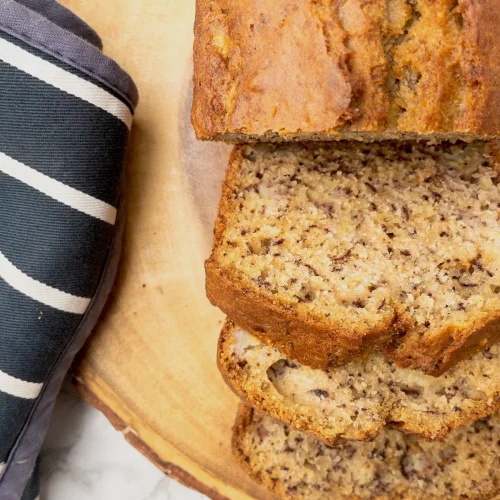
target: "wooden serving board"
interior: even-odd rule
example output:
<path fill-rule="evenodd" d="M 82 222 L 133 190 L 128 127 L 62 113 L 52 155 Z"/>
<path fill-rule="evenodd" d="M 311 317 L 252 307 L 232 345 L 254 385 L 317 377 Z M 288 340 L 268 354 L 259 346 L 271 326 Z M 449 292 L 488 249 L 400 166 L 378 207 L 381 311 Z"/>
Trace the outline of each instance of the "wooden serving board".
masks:
<path fill-rule="evenodd" d="M 237 407 L 237 399 L 223 383 L 216 366 L 216 341 L 224 317 L 205 298 L 203 264 L 209 253 L 221 182 L 230 149 L 225 145 L 200 143 L 195 140 L 189 121 L 192 87 L 192 43 L 195 0 L 62 0 L 65 4 L 97 30 L 104 42 L 105 52 L 117 60 L 136 80 L 141 96 L 132 135 L 128 176 L 128 221 L 121 267 L 113 296 L 106 313 L 75 369 L 77 384 L 88 401 L 105 413 L 116 428 L 123 432 L 127 440 L 169 475 L 215 499 L 264 499 L 270 496 L 248 479 L 235 462 L 230 451 L 231 428 Z"/>

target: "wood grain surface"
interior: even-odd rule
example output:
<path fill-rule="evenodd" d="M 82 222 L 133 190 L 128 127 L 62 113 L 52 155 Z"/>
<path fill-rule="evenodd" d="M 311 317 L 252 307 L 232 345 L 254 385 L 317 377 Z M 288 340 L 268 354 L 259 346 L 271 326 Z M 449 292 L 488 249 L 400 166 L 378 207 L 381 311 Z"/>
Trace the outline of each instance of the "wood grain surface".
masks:
<path fill-rule="evenodd" d="M 77 384 L 88 401 L 103 411 L 130 442 L 168 474 L 215 499 L 262 499 L 270 497 L 247 478 L 234 461 L 230 449 L 231 428 L 237 407 L 237 399 L 224 384 L 216 367 L 216 342 L 223 318 L 222 314 L 210 305 L 205 296 L 203 263 L 209 254 L 221 182 L 229 150 L 225 145 L 196 142 L 189 121 L 192 87 L 192 43 L 195 0 L 62 0 L 64 4 L 83 18 L 101 35 L 106 53 L 114 58 L 134 77 L 140 92 L 140 102 L 133 129 L 128 174 L 128 219 L 122 263 L 113 295 L 106 312 L 75 370 Z"/>

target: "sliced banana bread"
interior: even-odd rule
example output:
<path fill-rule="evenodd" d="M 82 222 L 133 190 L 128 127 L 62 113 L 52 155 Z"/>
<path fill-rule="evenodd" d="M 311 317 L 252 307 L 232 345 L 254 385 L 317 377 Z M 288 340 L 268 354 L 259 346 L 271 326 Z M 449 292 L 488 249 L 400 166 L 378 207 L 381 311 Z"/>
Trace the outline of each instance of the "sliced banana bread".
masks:
<path fill-rule="evenodd" d="M 363 144 L 345 141 L 319 145 L 260 145 L 235 148 L 224 185 L 212 255 L 206 264 L 208 297 L 239 325 L 284 352 L 286 356 L 316 368 L 334 367 L 374 349 L 381 349 L 400 366 L 421 369 L 430 374 L 440 374 L 458 361 L 498 340 L 500 333 L 500 174 L 494 145 L 484 143 L 431 145 L 427 143 L 391 142 Z"/>
<path fill-rule="evenodd" d="M 399 368 L 379 354 L 327 371 L 309 368 L 287 358 L 277 349 L 265 345 L 227 320 L 219 340 L 218 361 L 221 372 L 232 390 L 246 402 L 297 429 L 308 432 L 332 446 L 344 440 L 363 440 L 372 439 L 384 431 L 384 426 L 390 426 L 429 440 L 441 439 L 452 430 L 486 416 L 500 409 L 500 344 L 495 345 L 454 367 L 438 379 L 417 371 Z"/>
<path fill-rule="evenodd" d="M 414 438 L 390 429 L 385 431 L 374 441 L 367 443 L 347 443 L 341 447 L 331 448 L 310 436 L 292 430 L 288 426 L 269 417 L 242 406 L 237 418 L 233 435 L 233 449 L 237 459 L 251 476 L 268 488 L 280 499 L 334 500 L 490 500 L 500 495 L 500 460 L 499 456 L 500 428 L 500 417 L 496 415 L 460 429 L 448 435 L 445 441 L 434 443 L 421 442 Z"/>
<path fill-rule="evenodd" d="M 352 138 L 367 139 L 423 137 L 438 138 L 470 138 L 480 136 L 498 136 L 500 131 L 500 48 L 498 40 L 500 21 L 500 0 L 235 0 L 196 0 L 196 13 L 194 55 L 194 97 L 192 121 L 198 137 L 204 139 L 277 141 Z"/>

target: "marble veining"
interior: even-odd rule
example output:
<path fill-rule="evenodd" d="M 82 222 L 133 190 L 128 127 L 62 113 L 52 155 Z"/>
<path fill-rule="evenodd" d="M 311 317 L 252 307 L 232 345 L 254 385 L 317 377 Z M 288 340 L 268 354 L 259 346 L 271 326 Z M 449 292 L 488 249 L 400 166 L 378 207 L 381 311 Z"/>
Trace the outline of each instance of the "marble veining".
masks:
<path fill-rule="evenodd" d="M 125 441 L 121 433 L 117 432 L 102 414 L 84 402 L 73 387 L 67 381 L 58 400 L 53 419 L 43 450 L 41 467 L 42 479 L 42 500 L 207 500 L 204 495 L 186 488 L 164 474 Z"/>

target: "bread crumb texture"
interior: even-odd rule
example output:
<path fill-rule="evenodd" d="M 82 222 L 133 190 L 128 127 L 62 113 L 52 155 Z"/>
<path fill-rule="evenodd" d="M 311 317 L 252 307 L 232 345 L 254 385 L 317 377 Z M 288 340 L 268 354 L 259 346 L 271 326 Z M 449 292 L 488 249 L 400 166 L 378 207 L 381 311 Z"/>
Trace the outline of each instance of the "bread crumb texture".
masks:
<path fill-rule="evenodd" d="M 330 445 L 336 445 L 346 440 L 369 440 L 386 431 L 385 426 L 393 427 L 428 440 L 442 439 L 452 430 L 486 416 L 500 408 L 500 345 L 495 345 L 456 366 L 438 379 L 414 370 L 398 368 L 377 353 L 363 360 L 352 362 L 342 367 L 325 371 L 308 368 L 287 358 L 277 349 L 264 345 L 252 336 L 228 322 L 224 327 L 219 344 L 219 366 L 227 382 L 244 401 L 297 429 L 309 432 Z"/>
<path fill-rule="evenodd" d="M 500 62 L 496 33 L 500 0 L 279 0 L 198 0 L 195 30 L 193 123 L 199 137 L 206 138 L 277 140 L 352 137 L 364 139 L 380 138 L 380 134 L 395 137 L 407 134 L 429 136 L 493 136 L 499 133 L 498 103 L 492 99 L 497 90 Z"/>
<path fill-rule="evenodd" d="M 273 333 L 273 342 L 290 356 L 313 366 L 338 363 L 369 348 L 380 348 L 401 365 L 435 373 L 452 360 L 456 352 L 473 344 L 479 350 L 498 338 L 500 306 L 500 179 L 495 146 L 484 143 L 434 145 L 412 142 L 387 142 L 367 144 L 346 141 L 327 145 L 244 146 L 236 149 L 226 181 L 217 224 L 213 254 L 206 269 L 217 269 L 218 279 L 208 278 L 209 297 L 239 324 L 265 340 Z M 224 298 L 228 284 L 249 298 L 233 308 Z M 259 308 L 279 311 L 270 318 L 262 314 L 263 326 L 259 324 Z M 298 324 L 305 325 L 303 333 L 291 331 Z M 313 325 L 320 333 L 307 333 L 307 325 Z"/>
<path fill-rule="evenodd" d="M 392 500 L 490 500 L 500 494 L 500 459 L 498 455 L 500 439 L 500 417 L 496 415 L 476 422 L 449 434 L 445 441 L 434 443 L 420 442 L 413 437 L 391 430 L 385 430 L 375 441 L 367 443 L 348 443 L 333 449 L 314 438 L 293 430 L 272 418 L 246 408 L 241 410 L 234 429 L 233 446 L 236 457 L 251 476 L 262 483 L 281 499 Z"/>

